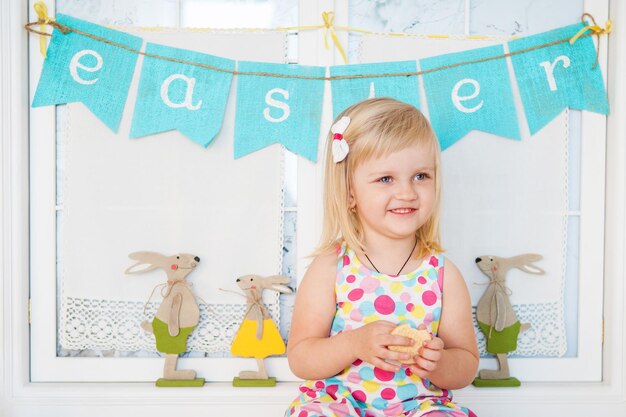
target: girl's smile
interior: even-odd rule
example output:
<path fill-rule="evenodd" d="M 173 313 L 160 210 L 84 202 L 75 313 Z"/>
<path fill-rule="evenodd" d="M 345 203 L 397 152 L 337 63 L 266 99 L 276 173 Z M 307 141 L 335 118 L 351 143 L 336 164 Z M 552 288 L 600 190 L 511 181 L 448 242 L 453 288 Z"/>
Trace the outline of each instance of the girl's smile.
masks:
<path fill-rule="evenodd" d="M 396 208 L 398 209 L 394 209 L 388 210 L 391 212 L 395 214 L 403 215 L 407 214 L 411 214 L 415 212 L 416 210 L 417 209 L 409 208 Z"/>

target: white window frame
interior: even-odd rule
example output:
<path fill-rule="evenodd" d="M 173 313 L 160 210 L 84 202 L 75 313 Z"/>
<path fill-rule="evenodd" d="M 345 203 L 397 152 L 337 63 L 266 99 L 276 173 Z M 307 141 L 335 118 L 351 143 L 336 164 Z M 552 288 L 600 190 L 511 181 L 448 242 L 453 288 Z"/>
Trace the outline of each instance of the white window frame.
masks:
<path fill-rule="evenodd" d="M 42 191 L 31 192 L 30 216 L 31 292 L 31 345 L 39 348 L 31 350 L 31 381 L 36 382 L 145 382 L 157 380 L 163 373 L 164 358 L 84 357 L 65 357 L 57 355 L 58 322 L 57 317 L 58 308 L 57 245 L 57 199 L 56 186 L 57 182 L 56 139 L 57 123 L 55 105 L 31 109 L 30 136 L 31 140 L 30 189 Z M 178 369 L 192 369 L 208 381 L 231 381 L 241 370 L 256 369 L 256 361 L 252 358 L 222 357 L 186 357 L 178 359 Z M 298 381 L 289 368 L 286 357 L 269 357 L 264 361 L 269 374 L 281 381 Z M 43 62 L 38 46 L 39 39 L 32 35 L 29 55 L 31 64 L 30 78 L 30 102 L 34 94 Z M 49 14 L 54 13 L 49 5 Z M 31 16 L 31 21 L 36 20 L 36 16 Z"/>
<path fill-rule="evenodd" d="M 29 237 L 29 208 L 45 201 L 54 201 L 54 171 L 43 167 L 53 185 L 45 194 L 29 195 L 29 170 L 41 160 L 28 161 L 30 128 L 30 148 L 54 146 L 54 138 L 47 142 L 38 134 L 54 124 L 54 111 L 50 108 L 33 109 L 30 127 L 28 122 L 28 83 L 33 90 L 37 80 L 28 79 L 27 42 L 31 51 L 38 51 L 38 39 L 27 36 L 22 27 L 25 22 L 34 20 L 20 0 L 0 1 L 0 55 L 0 91 L 3 99 L 0 107 L 2 212 L 0 264 L 2 269 L 0 324 L 2 363 L 0 373 L 0 414 L 14 416 L 47 415 L 108 415 L 124 410 L 123 414 L 150 412 L 154 416 L 168 416 L 176 409 L 187 413 L 236 414 L 254 411 L 255 415 L 280 415 L 297 391 L 295 383 L 280 383 L 275 389 L 234 389 L 225 383 L 213 383 L 202 389 L 159 390 L 149 383 L 134 384 L 32 383 L 30 376 L 29 349 L 47 342 L 28 337 L 29 277 L 35 279 L 45 265 L 54 267 L 55 257 L 44 258 L 29 269 L 29 243 L 34 244 L 34 239 L 52 238 L 41 234 Z M 515 390 L 468 388 L 457 392 L 457 399 L 471 406 L 480 415 L 554 415 L 585 416 L 593 413 L 597 415 L 619 415 L 626 412 L 626 375 L 623 353 L 626 346 L 626 322 L 624 273 L 626 222 L 626 145 L 623 139 L 626 135 L 626 82 L 621 75 L 626 71 L 626 31 L 618 25 L 610 37 L 609 94 L 611 113 L 607 123 L 583 118 L 583 138 L 590 131 L 607 129 L 606 150 L 591 149 L 598 144 L 589 143 L 583 150 L 606 162 L 606 198 L 603 204 L 581 205 L 581 212 L 598 214 L 605 228 L 604 243 L 604 338 L 601 382 L 569 383 L 527 383 Z M 314 219 L 311 224 L 299 225 L 298 248 L 302 254 L 315 245 L 314 233 L 321 223 L 319 201 L 299 195 L 298 208 L 300 218 Z M 347 1 L 300 1 L 301 24 L 316 24 L 322 11 L 335 9 L 337 25 L 347 25 Z M 312 51 L 310 58 L 300 60 L 302 64 L 331 65 L 337 57 L 324 49 L 323 41 L 318 35 L 304 34 L 299 41 L 301 47 Z M 321 188 L 321 179 L 318 168 L 302 163 L 299 168 L 299 186 Z M 604 183 L 605 171 L 586 174 L 584 165 L 581 188 Z M 622 2 L 611 2 L 611 15 L 615 22 L 626 22 L 626 5 Z M 589 1 L 585 3 L 587 11 L 602 2 L 606 11 L 606 1 Z M 599 233 L 581 226 L 581 238 Z M 606 41 L 602 41 L 601 62 L 606 62 Z M 607 14 L 593 11 L 599 23 L 604 22 Z M 41 313 L 38 306 L 32 310 L 33 319 Z M 307 261 L 302 259 L 297 266 L 301 272 Z M 32 218 L 30 226 L 34 230 L 40 225 Z M 597 275 L 600 268 L 595 264 L 590 272 Z M 35 74 L 40 69 L 31 63 L 31 69 Z M 580 294 L 585 294 L 586 288 L 580 287 Z M 32 294 L 42 289 L 37 285 Z"/>
<path fill-rule="evenodd" d="M 579 268 L 579 277 L 593 277 L 579 280 L 577 357 L 553 358 L 527 358 L 515 357 L 508 360 L 511 374 L 523 381 L 544 382 L 555 382 L 555 376 L 565 382 L 588 381 L 602 381 L 602 353 L 603 321 L 602 310 L 596 306 L 603 303 L 603 283 L 598 278 L 598 266 L 604 264 L 604 230 L 597 225 L 604 224 L 605 179 L 604 174 L 605 160 L 606 117 L 597 113 L 581 112 L 581 137 L 580 208 L 579 212 L 580 224 L 580 242 L 594 242 L 591 246 L 581 244 Z M 299 199 L 304 198 L 309 199 L 298 208 L 298 225 L 305 224 L 309 229 L 306 233 L 298 234 L 298 249 L 305 248 L 305 253 L 310 252 L 316 242 L 311 241 L 317 230 L 321 230 L 323 164 L 301 164 L 298 176 L 303 181 L 299 184 L 298 189 L 311 189 L 311 184 L 315 184 L 315 192 L 310 192 L 303 196 L 299 193 Z M 605 22 L 608 17 L 608 2 L 603 0 L 585 1 L 585 11 L 591 13 L 598 22 Z M 495 358 L 481 358 L 479 369 L 497 369 L 498 365 Z M 606 74 L 606 61 L 607 45 L 603 41 L 600 45 L 600 64 L 603 74 Z M 583 297 L 594 301 L 593 305 L 583 302 Z"/>

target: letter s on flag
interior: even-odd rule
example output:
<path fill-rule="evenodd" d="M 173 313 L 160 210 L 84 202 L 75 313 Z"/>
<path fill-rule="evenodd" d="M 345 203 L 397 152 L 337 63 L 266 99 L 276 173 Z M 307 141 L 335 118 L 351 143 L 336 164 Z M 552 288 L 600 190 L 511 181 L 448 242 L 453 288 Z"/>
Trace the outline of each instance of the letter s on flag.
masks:
<path fill-rule="evenodd" d="M 283 102 L 277 100 L 272 97 L 275 93 L 281 94 L 285 99 L 289 99 L 289 92 L 286 90 L 278 88 L 274 88 L 267 93 L 265 97 L 265 101 L 267 105 L 279 108 L 283 113 L 281 117 L 275 118 L 270 115 L 270 108 L 266 107 L 263 112 L 264 118 L 270 122 L 275 123 L 283 122 L 285 120 L 290 116 L 290 109 L 289 105 Z"/>

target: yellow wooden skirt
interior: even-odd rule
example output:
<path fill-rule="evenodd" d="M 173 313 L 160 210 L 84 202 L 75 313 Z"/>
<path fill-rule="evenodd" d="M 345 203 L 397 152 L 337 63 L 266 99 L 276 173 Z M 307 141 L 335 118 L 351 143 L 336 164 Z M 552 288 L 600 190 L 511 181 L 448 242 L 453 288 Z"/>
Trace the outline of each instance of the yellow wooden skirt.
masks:
<path fill-rule="evenodd" d="M 244 320 L 237 333 L 231 346 L 231 353 L 236 356 L 247 357 L 264 358 L 273 355 L 283 354 L 286 350 L 285 345 L 272 319 L 265 319 L 263 323 L 263 333 L 261 339 L 257 339 L 256 335 L 257 329 L 257 320 Z"/>

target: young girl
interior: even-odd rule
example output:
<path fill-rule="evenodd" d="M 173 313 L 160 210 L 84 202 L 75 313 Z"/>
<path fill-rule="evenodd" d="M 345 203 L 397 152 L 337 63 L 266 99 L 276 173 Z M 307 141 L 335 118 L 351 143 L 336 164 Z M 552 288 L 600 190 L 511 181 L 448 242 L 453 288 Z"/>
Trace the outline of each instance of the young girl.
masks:
<path fill-rule="evenodd" d="M 333 126 L 327 146 L 324 202 L 325 216 L 321 244 L 298 290 L 288 346 L 289 364 L 295 375 L 307 380 L 300 388 L 301 393 L 288 409 L 286 415 L 297 417 L 332 416 L 420 416 L 441 417 L 475 416 L 472 412 L 453 403 L 449 389 L 462 388 L 472 381 L 478 367 L 478 356 L 468 292 L 459 270 L 441 254 L 438 225 L 440 194 L 440 148 L 434 133 L 424 116 L 413 106 L 391 99 L 380 98 L 363 101 L 345 110 Z M 431 332 L 432 339 L 424 342 L 415 356 L 389 349 L 389 346 L 412 346 L 413 339 L 390 334 L 396 326 L 404 323 Z"/>

